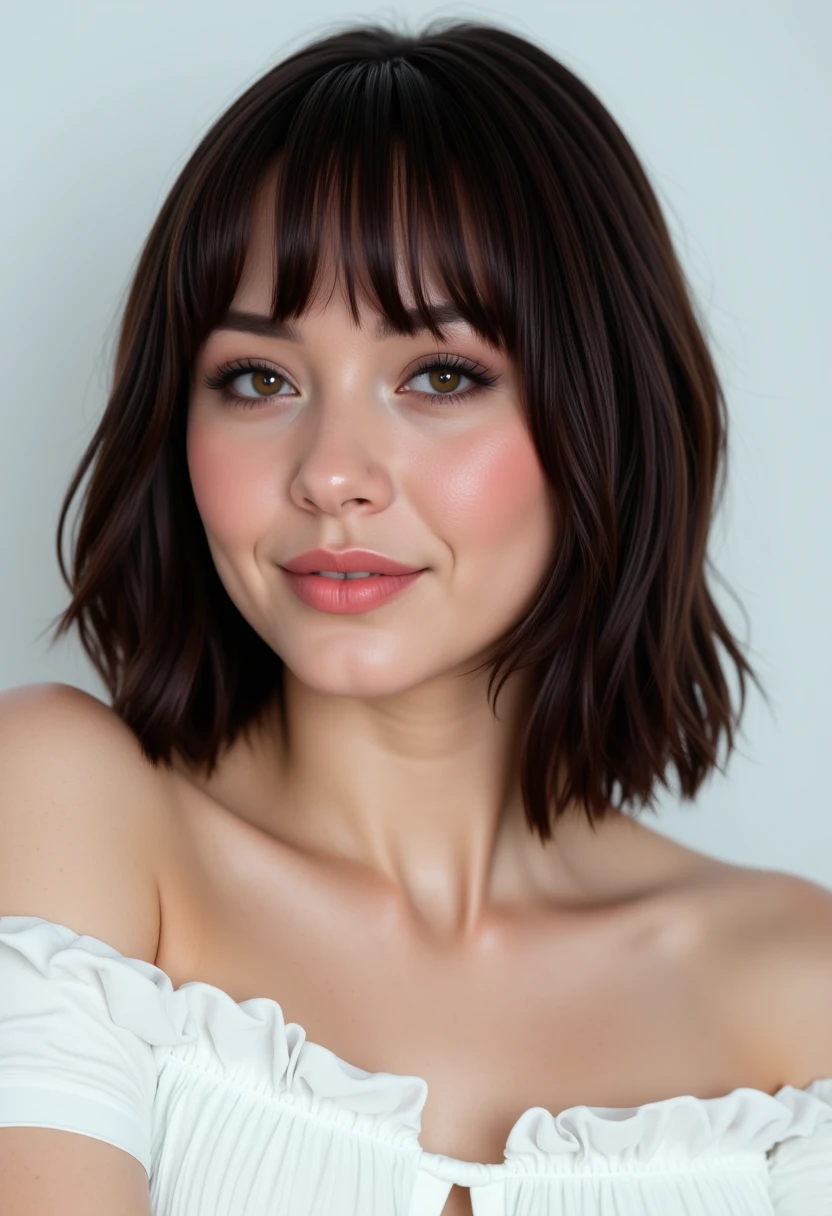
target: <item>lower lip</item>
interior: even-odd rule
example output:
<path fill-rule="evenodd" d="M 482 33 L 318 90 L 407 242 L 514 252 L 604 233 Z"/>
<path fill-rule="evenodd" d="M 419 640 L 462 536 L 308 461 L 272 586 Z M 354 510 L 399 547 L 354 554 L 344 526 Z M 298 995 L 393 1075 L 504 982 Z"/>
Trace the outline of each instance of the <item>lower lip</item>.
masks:
<path fill-rule="evenodd" d="M 404 575 L 382 575 L 359 579 L 334 579 L 315 574 L 298 574 L 281 568 L 286 575 L 290 587 L 300 600 L 312 608 L 332 613 L 350 614 L 367 611 L 385 603 L 412 585 L 424 571 L 418 571 Z"/>

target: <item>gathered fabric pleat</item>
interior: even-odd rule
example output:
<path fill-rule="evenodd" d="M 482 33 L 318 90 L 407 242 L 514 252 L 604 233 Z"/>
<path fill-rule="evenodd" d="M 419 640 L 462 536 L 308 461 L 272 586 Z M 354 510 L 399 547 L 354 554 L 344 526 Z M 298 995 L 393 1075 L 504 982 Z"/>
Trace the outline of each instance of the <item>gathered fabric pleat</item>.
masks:
<path fill-rule="evenodd" d="M 832 1078 L 821 1078 L 802 1090 L 786 1085 L 774 1095 L 744 1087 L 710 1100 L 686 1094 L 632 1108 L 574 1107 L 555 1113 L 538 1106 L 523 1112 L 509 1132 L 502 1163 L 471 1162 L 423 1150 L 419 1137 L 428 1084 L 421 1077 L 362 1070 L 308 1039 L 302 1026 L 285 1022 L 280 1004 L 264 997 L 238 1002 L 213 985 L 192 981 L 175 989 L 166 973 L 146 961 L 125 957 L 107 943 L 39 917 L 0 917 L 0 1127 L 45 1126 L 105 1140 L 138 1159 L 147 1170 L 152 1216 L 441 1216 L 452 1185 L 470 1188 L 473 1216 L 832 1216 Z"/>

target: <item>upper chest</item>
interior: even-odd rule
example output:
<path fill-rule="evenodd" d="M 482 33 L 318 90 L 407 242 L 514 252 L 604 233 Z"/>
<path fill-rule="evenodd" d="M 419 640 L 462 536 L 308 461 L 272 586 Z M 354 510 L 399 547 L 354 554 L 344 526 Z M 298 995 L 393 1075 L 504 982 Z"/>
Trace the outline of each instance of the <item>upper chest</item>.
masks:
<path fill-rule="evenodd" d="M 183 789 L 182 813 L 172 833 L 162 891 L 162 934 L 156 962 L 177 987 L 191 979 L 213 984 L 237 1001 L 263 996 L 279 1002 L 286 1022 L 300 1023 L 309 1039 L 364 1070 L 422 1076 L 429 1086 L 420 1139 L 424 1149 L 468 1160 L 500 1163 L 508 1131 L 523 1111 L 538 1105 L 555 1112 L 575 1105 L 634 1106 L 684 1093 L 715 1097 L 741 1085 L 770 1089 L 777 1081 L 764 1062 L 749 1061 L 738 1047 L 741 1037 L 720 1013 L 719 988 L 729 977 L 717 951 L 708 951 L 709 920 L 692 894 L 650 902 L 637 900 L 567 913 L 542 907 L 521 916 L 498 917 L 473 950 L 443 953 L 427 949 L 406 931 L 396 906 L 365 871 L 350 864 L 335 866 L 292 852 L 199 793 Z"/>

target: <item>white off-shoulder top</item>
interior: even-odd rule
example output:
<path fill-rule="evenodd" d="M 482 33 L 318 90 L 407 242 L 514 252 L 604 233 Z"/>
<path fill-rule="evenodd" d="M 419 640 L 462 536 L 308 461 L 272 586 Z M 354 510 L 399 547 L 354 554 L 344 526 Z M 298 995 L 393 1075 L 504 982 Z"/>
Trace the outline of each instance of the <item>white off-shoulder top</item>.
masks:
<path fill-rule="evenodd" d="M 124 956 L 106 942 L 36 916 L 0 916 L 0 1126 L 41 1126 L 68 1130 L 112 1143 L 137 1158 L 147 1172 L 154 1216 L 439 1216 L 453 1183 L 469 1188 L 476 1216 L 832 1216 L 832 1079 L 818 1079 L 805 1090 L 786 1085 L 773 1096 L 747 1087 L 710 1100 L 684 1095 L 631 1108 L 575 1106 L 555 1114 L 539 1106 L 523 1112 L 509 1133 L 502 1163 L 476 1163 L 422 1150 L 419 1137 L 428 1084 L 420 1077 L 362 1070 L 307 1039 L 300 1024 L 285 1023 L 279 1003 L 263 997 L 236 1002 L 223 990 L 201 981 L 174 987 L 168 975 L 152 963 Z"/>

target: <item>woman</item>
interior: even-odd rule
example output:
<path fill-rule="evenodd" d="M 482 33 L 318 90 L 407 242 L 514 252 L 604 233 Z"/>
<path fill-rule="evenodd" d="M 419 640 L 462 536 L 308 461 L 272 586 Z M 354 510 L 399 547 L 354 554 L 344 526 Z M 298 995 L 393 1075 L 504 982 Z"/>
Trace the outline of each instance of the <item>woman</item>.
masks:
<path fill-rule="evenodd" d="M 675 843 L 630 816 L 675 769 L 683 796 L 693 799 L 738 723 L 751 670 L 708 592 L 705 549 L 725 453 L 725 401 L 655 197 L 626 138 L 587 87 L 538 47 L 498 28 L 458 23 L 410 37 L 374 26 L 329 35 L 286 60 L 250 88 L 209 131 L 176 182 L 145 245 L 125 312 L 110 402 L 63 503 L 58 536 L 83 475 L 90 471 L 60 634 L 74 624 L 112 696 L 112 708 L 61 684 L 7 691 L 0 720 L 0 1167 L 10 1212 L 266 1216 L 542 1216 L 553 1213 L 817 1214 L 832 1211 L 832 901 L 827 890 L 788 875 L 729 865 Z M 740 714 L 732 709 L 718 644 L 740 677 Z"/>

